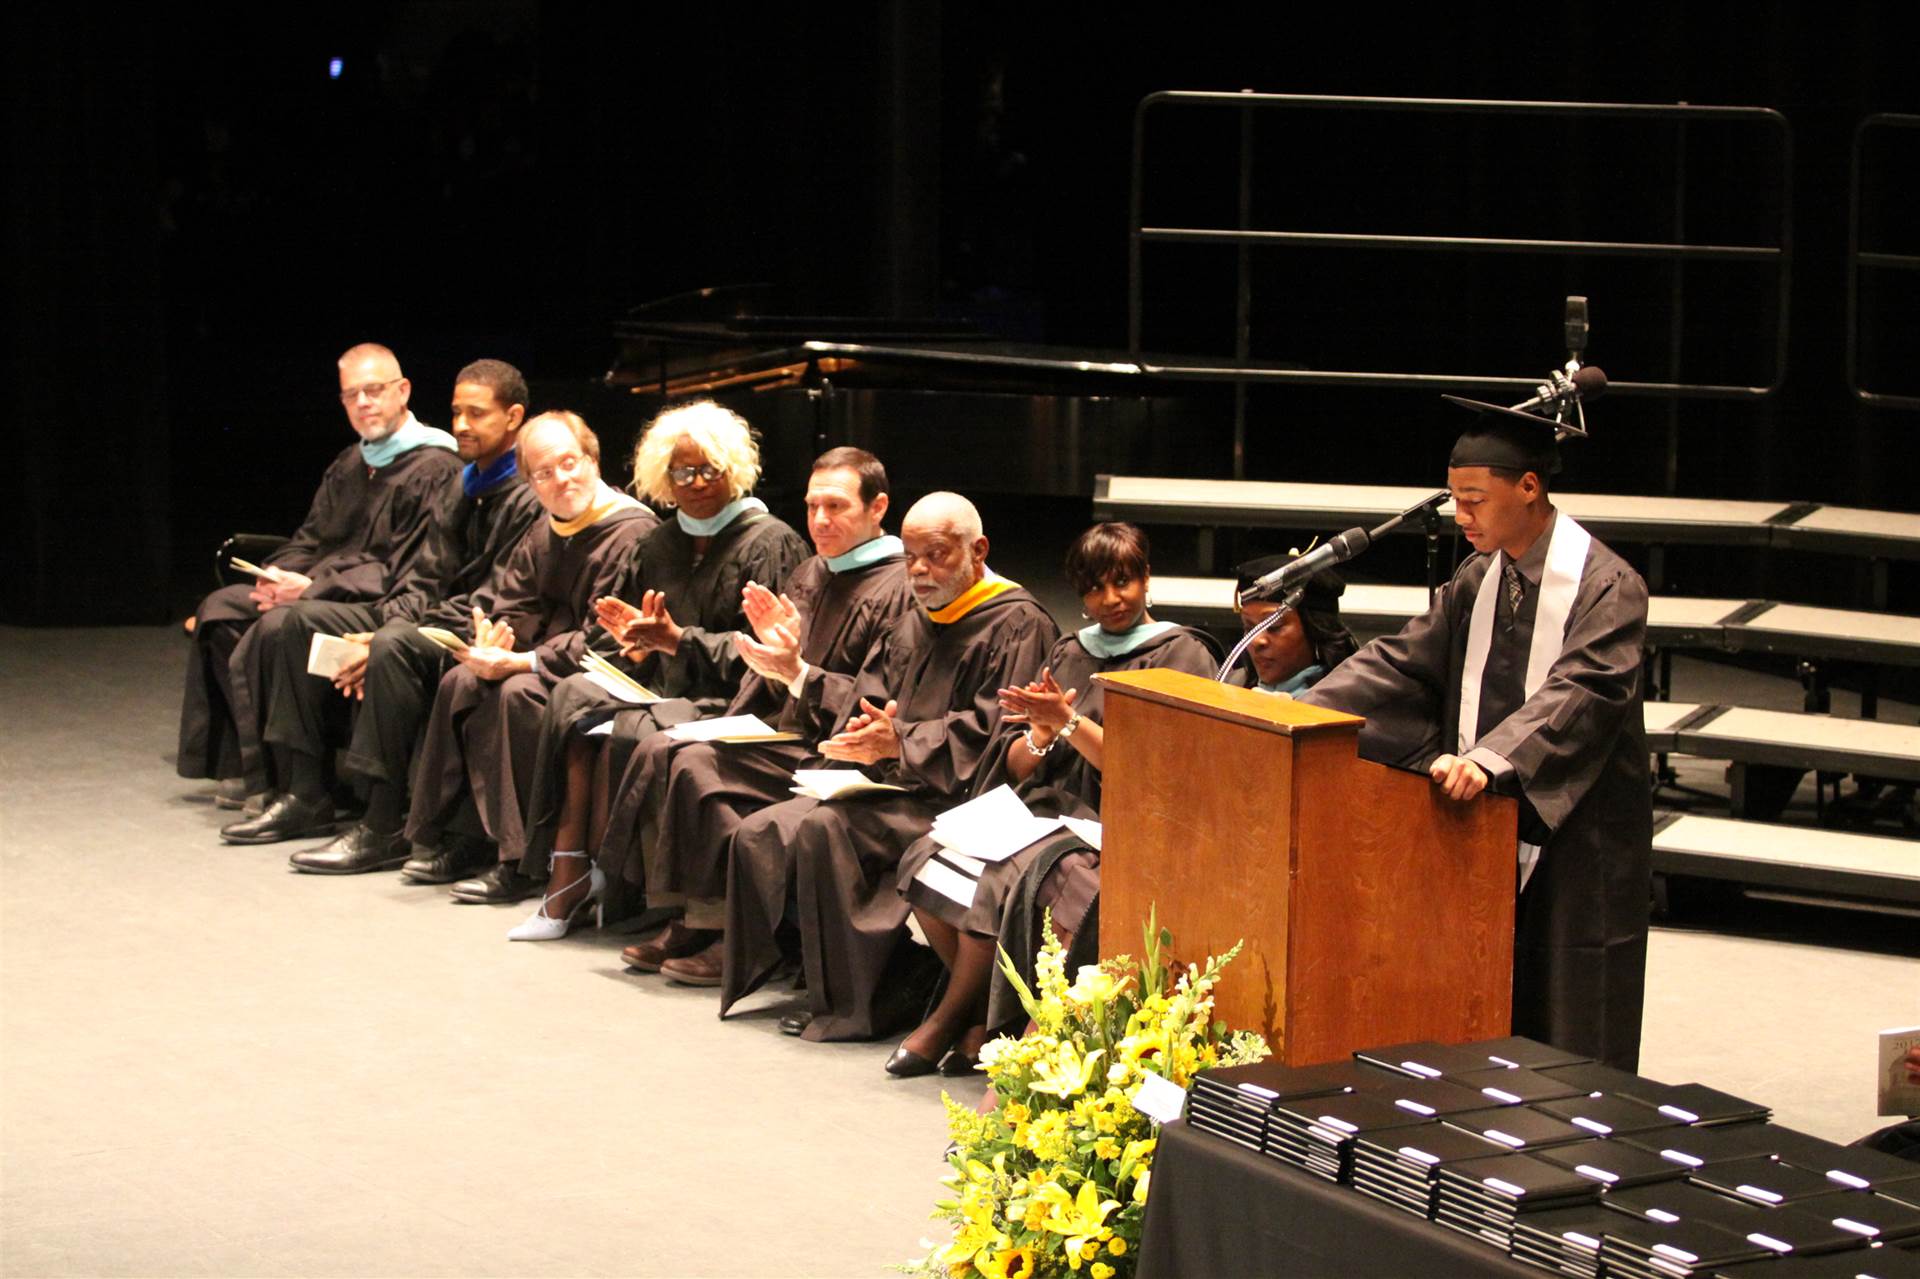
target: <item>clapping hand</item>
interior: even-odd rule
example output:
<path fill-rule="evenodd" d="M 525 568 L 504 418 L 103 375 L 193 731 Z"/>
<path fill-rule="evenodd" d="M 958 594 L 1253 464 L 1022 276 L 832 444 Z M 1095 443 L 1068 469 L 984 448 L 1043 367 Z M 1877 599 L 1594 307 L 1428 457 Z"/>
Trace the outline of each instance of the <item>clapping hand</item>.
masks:
<path fill-rule="evenodd" d="M 802 634 L 802 615 L 791 599 L 782 593 L 778 595 L 756 582 L 749 581 L 742 591 L 742 610 L 755 635 L 765 644 L 775 643 L 774 635 L 775 629 L 783 629 L 793 636 Z"/>
<path fill-rule="evenodd" d="M 625 645 L 628 626 L 641 618 L 640 610 L 615 596 L 607 596 L 594 600 L 595 618 L 616 642 Z"/>
<path fill-rule="evenodd" d="M 1063 691 L 1048 669 L 1043 669 L 1040 680 L 1018 687 L 1002 688 L 999 693 L 999 701 L 1005 718 L 1017 722 L 1027 722 L 1033 729 L 1044 731 L 1049 738 L 1065 727 L 1073 714 L 1073 705 L 1078 695 L 1077 689 Z"/>
<path fill-rule="evenodd" d="M 870 764 L 900 756 L 900 744 L 893 718 L 899 708 L 896 700 L 888 700 L 884 707 L 876 707 L 867 698 L 860 701 L 861 713 L 852 717 L 842 732 L 820 744 L 820 752 L 824 758 L 862 764 Z"/>
<path fill-rule="evenodd" d="M 668 611 L 664 592 L 650 590 L 645 592 L 640 606 L 626 622 L 624 630 L 619 636 L 623 655 L 637 662 L 655 651 L 671 654 L 679 648 L 682 632 Z"/>
<path fill-rule="evenodd" d="M 480 608 L 475 607 L 473 611 L 475 639 L 473 643 L 454 652 L 456 659 L 480 679 L 496 682 L 531 669 L 530 656 L 513 652 L 515 637 L 509 622 L 488 620 Z"/>
<path fill-rule="evenodd" d="M 796 634 L 783 625 L 776 625 L 760 642 L 736 632 L 733 637 L 734 647 L 751 670 L 765 678 L 783 685 L 790 685 L 801 673 L 800 643 Z"/>

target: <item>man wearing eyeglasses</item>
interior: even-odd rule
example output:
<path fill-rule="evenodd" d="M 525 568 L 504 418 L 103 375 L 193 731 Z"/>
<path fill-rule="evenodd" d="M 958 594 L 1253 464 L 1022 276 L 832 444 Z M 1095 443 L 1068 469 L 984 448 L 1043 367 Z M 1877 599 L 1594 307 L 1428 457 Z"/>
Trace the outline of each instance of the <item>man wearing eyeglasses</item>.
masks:
<path fill-rule="evenodd" d="M 256 647 L 246 642 L 256 621 L 298 600 L 369 601 L 383 596 L 428 548 L 434 513 L 461 469 L 452 436 L 419 423 L 407 408 L 411 387 L 394 354 L 385 346 L 365 342 L 348 350 L 338 361 L 339 400 L 358 439 L 335 458 L 323 476 L 304 520 L 291 539 L 270 556 L 252 584 L 223 587 L 206 597 L 196 611 L 182 710 L 177 770 L 182 777 L 221 780 L 220 802 L 239 808 L 245 794 L 239 725 L 258 716 L 261 671 Z"/>

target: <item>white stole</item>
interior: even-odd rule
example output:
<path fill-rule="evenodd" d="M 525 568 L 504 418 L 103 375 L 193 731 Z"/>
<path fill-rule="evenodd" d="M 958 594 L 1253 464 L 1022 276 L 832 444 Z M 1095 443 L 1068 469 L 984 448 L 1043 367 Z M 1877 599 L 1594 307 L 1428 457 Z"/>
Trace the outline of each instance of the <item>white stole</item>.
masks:
<path fill-rule="evenodd" d="M 1552 527 L 1536 608 L 1523 686 L 1525 697 L 1531 698 L 1545 682 L 1551 668 L 1563 649 L 1565 633 L 1592 539 L 1587 531 L 1562 511 Z M 1462 674 L 1457 753 L 1465 754 L 1479 739 L 1479 712 L 1484 672 L 1490 649 L 1497 601 L 1504 587 L 1505 551 L 1496 551 L 1476 594 L 1469 627 L 1466 656 Z M 1519 886 L 1522 890 L 1538 861 L 1541 846 L 1522 842 L 1518 851 Z"/>

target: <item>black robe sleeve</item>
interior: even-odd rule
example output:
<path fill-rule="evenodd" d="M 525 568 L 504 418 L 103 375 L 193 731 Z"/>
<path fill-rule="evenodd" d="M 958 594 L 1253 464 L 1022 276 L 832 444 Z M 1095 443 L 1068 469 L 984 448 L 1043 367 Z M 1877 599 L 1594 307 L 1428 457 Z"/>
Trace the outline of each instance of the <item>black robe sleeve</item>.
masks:
<path fill-rule="evenodd" d="M 750 580 L 778 593 L 798 566 L 809 557 L 807 545 L 788 525 L 768 517 L 764 526 L 748 530 L 737 552 L 738 568 L 726 576 L 737 580 L 731 609 L 722 621 L 718 610 L 682 626 L 681 646 L 667 664 L 675 670 L 665 682 L 669 685 L 711 693 L 736 690 L 744 676 L 750 672 L 732 644 L 735 632 L 746 628 L 745 617 L 739 606 L 738 592 Z"/>
<path fill-rule="evenodd" d="M 899 782 L 952 799 L 964 798 L 971 790 L 976 773 L 1001 715 L 998 690 L 1033 676 L 1058 635 L 1057 627 L 1039 606 L 1024 600 L 1001 605 L 1011 613 L 973 638 L 949 670 L 926 670 L 910 702 L 901 706 L 895 724 L 901 754 L 889 770 Z M 855 683 L 853 704 L 845 709 L 849 715 L 858 711 L 861 698 L 881 707 L 901 690 L 886 688 L 888 671 L 870 666 Z M 930 682 L 946 693 L 939 707 L 922 691 Z"/>

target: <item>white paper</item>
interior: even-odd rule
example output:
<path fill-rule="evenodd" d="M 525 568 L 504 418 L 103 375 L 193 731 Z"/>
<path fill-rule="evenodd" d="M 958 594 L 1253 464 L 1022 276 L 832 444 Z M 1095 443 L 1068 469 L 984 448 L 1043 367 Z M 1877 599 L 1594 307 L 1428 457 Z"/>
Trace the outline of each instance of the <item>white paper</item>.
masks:
<path fill-rule="evenodd" d="M 585 730 L 583 735 L 589 737 L 611 737 L 614 725 L 613 720 L 607 719 Z"/>
<path fill-rule="evenodd" d="M 1060 819 L 1063 826 L 1098 852 L 1102 849 L 1102 827 L 1100 821 L 1069 817 L 1064 817 Z"/>
<path fill-rule="evenodd" d="M 617 699 L 628 704 L 647 704 L 648 699 L 640 696 L 630 687 L 611 677 L 597 670 L 587 669 L 581 672 L 590 682 Z"/>
<path fill-rule="evenodd" d="M 963 855 L 950 849 L 942 849 L 940 859 L 954 866 L 965 873 L 977 878 L 984 874 L 988 864 Z"/>
<path fill-rule="evenodd" d="M 1168 1123 L 1179 1119 L 1183 1113 L 1187 1095 L 1186 1090 L 1157 1074 L 1148 1073 L 1130 1099 L 1133 1106 L 1137 1111 L 1160 1123 Z"/>
<path fill-rule="evenodd" d="M 1009 786 L 1003 785 L 975 799 L 944 812 L 935 819 L 931 832 L 933 839 L 941 846 L 981 862 L 1003 861 L 1060 827 L 1061 819 L 1034 817 Z"/>
<path fill-rule="evenodd" d="M 755 715 L 717 717 L 685 722 L 663 730 L 667 736 L 683 741 L 710 741 L 723 737 L 754 736 L 773 735 L 776 731 Z"/>
<path fill-rule="evenodd" d="M 929 861 L 915 873 L 914 879 L 954 901 L 964 908 L 972 906 L 978 885 L 976 880 L 968 878 L 942 863 L 936 858 Z"/>
<path fill-rule="evenodd" d="M 365 650 L 339 637 L 315 633 L 311 639 L 307 668 L 310 675 L 331 679 L 347 664 L 361 655 Z"/>
<path fill-rule="evenodd" d="M 830 800 L 842 795 L 879 792 L 903 792 L 905 788 L 892 784 L 875 782 L 860 771 L 852 769 L 795 769 L 793 793 L 822 800 Z"/>

